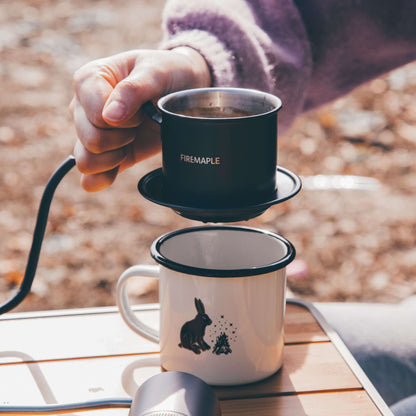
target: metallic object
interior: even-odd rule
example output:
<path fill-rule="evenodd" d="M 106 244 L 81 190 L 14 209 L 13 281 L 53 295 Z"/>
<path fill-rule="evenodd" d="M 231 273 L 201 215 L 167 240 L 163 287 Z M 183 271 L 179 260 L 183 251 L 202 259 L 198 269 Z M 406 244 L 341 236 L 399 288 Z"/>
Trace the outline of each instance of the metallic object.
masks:
<path fill-rule="evenodd" d="M 130 410 L 129 416 L 220 416 L 221 414 L 219 403 L 213 390 L 204 382 L 200 379 L 190 374 L 182 372 L 173 371 L 161 373 L 147 380 L 138 390 Z"/>

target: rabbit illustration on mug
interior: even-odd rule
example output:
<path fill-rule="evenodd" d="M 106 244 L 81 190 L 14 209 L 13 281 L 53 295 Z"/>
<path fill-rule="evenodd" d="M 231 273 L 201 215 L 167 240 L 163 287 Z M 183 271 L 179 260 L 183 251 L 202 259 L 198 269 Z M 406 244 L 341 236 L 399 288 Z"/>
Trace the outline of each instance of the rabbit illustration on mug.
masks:
<path fill-rule="evenodd" d="M 203 338 L 205 334 L 205 328 L 213 322 L 205 312 L 205 308 L 203 303 L 200 299 L 194 298 L 194 301 L 197 312 L 197 314 L 194 319 L 186 322 L 182 327 L 180 333 L 180 340 L 179 347 L 188 349 L 192 351 L 196 354 L 200 354 L 202 351 L 209 350 L 211 347 L 205 342 Z"/>

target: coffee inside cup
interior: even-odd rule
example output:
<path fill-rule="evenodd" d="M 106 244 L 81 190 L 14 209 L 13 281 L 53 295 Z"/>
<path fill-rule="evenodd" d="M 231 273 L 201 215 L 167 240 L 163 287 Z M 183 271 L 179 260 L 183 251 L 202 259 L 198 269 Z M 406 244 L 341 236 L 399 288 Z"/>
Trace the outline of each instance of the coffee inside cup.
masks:
<path fill-rule="evenodd" d="M 233 107 L 197 107 L 195 108 L 190 108 L 179 112 L 178 114 L 183 115 L 189 117 L 193 117 L 200 118 L 198 117 L 207 118 L 230 118 L 247 117 L 252 116 L 257 114 L 256 112 L 237 108 Z"/>

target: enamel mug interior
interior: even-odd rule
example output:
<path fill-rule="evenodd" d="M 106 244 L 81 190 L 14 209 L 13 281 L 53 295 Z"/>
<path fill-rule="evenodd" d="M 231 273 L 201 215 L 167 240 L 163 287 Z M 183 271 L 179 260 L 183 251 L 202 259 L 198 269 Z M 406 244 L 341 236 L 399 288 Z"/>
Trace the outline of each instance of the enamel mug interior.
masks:
<path fill-rule="evenodd" d="M 247 276 L 266 273 L 283 268 L 292 261 L 295 255 L 294 247 L 284 237 L 258 229 L 234 226 L 208 226 L 183 229 L 166 235 L 156 241 L 151 248 L 152 255 L 159 264 L 179 272 L 204 276 L 213 276 L 232 277 Z"/>

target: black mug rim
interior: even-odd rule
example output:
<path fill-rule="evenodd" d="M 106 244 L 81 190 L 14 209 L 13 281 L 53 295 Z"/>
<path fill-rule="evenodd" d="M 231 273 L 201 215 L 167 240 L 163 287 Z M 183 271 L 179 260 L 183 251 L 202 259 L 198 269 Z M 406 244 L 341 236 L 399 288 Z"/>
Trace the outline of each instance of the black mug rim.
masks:
<path fill-rule="evenodd" d="M 275 233 L 261 229 L 241 226 L 213 225 L 215 226 L 203 226 L 191 227 L 167 233 L 157 238 L 152 244 L 150 249 L 151 255 L 156 262 L 167 268 L 181 273 L 206 277 L 241 277 L 254 276 L 269 273 L 283 268 L 293 261 L 296 255 L 295 247 L 285 238 Z M 203 268 L 187 265 L 173 261 L 162 254 L 160 249 L 164 242 L 179 235 L 201 231 L 208 231 L 211 230 L 231 230 L 249 232 L 253 232 L 269 236 L 278 240 L 286 246 L 287 251 L 285 255 L 277 261 L 262 266 L 250 268 L 230 269 L 223 269 Z"/>
<path fill-rule="evenodd" d="M 170 93 L 160 98 L 157 103 L 157 106 L 162 113 L 171 116 L 189 120 L 195 120 L 199 121 L 203 120 L 220 121 L 233 121 L 252 118 L 263 117 L 278 112 L 282 107 L 282 100 L 278 97 L 272 94 L 255 89 L 231 87 L 208 87 L 204 88 L 198 88 L 182 90 Z M 261 112 L 257 114 L 241 116 L 242 117 L 209 117 L 185 115 L 168 110 L 165 106 L 169 101 L 175 98 L 179 98 L 182 96 L 187 96 L 207 93 L 214 93 L 212 92 L 241 93 L 250 94 L 268 99 L 270 103 L 274 102 L 273 108 L 268 111 Z"/>

